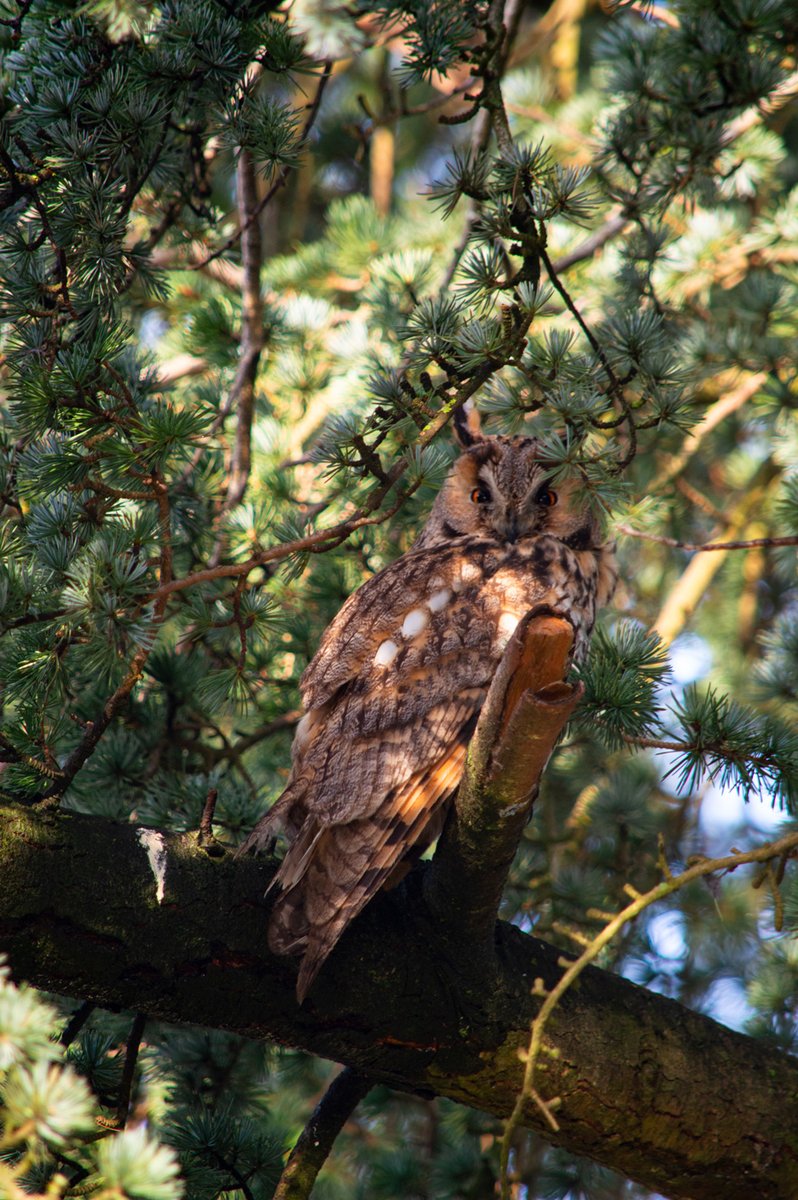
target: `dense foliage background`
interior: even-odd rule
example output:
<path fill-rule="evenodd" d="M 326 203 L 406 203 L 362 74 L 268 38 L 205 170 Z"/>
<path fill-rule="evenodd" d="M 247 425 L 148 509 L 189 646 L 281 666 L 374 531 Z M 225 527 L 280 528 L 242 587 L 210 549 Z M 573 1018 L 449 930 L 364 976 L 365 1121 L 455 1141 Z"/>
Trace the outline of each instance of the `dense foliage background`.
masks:
<path fill-rule="evenodd" d="M 641 891 L 695 856 L 749 846 L 785 826 L 798 789 L 798 639 L 794 548 L 798 538 L 798 272 L 798 130 L 795 65 L 798 16 L 791 0 L 687 0 L 673 4 L 365 2 L 351 10 L 309 0 L 277 12 L 270 3 L 2 0 L 0 307 L 2 318 L 0 649 L 2 796 L 173 830 L 195 829 L 212 790 L 216 837 L 235 844 L 284 786 L 301 676 L 325 626 L 354 587 L 409 547 L 454 453 L 444 426 L 453 406 L 473 396 L 490 430 L 535 429 L 556 462 L 579 471 L 619 541 L 622 583 L 585 672 L 587 699 L 555 757 L 514 865 L 503 914 L 567 949 L 596 933 L 631 885 Z M 133 1016 L 52 1006 L 0 983 L 0 1071 L 3 1087 L 0 1194 L 264 1198 L 333 1068 L 307 1056 L 213 1031 L 132 1026 Z M 798 884 L 773 872 L 697 884 L 644 915 L 603 953 L 601 964 L 790 1051 L 795 1043 Z M 478 1112 L 374 1089 L 347 1124 L 314 1197 L 482 1197 L 494 1194 L 501 1127 Z M 650 1193 L 519 1130 L 512 1170 L 518 1197 L 632 1198 Z M 125 1135 L 97 1139 L 97 1114 L 129 1125 Z M 124 1077 L 126 1043 L 141 1041 L 133 1080 Z M 741 547 L 694 554 L 688 547 L 718 540 Z M 66 1025 L 63 1054 L 47 1037 Z"/>

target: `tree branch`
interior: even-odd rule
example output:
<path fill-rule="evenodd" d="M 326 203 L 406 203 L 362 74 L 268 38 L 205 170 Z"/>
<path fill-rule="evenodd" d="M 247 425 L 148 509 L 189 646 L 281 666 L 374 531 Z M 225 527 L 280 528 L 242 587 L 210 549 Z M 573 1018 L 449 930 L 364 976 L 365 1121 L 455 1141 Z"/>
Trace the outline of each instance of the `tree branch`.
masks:
<path fill-rule="evenodd" d="M 378 897 L 345 934 L 302 1009 L 296 1007 L 294 963 L 268 955 L 263 891 L 273 870 L 266 863 L 209 857 L 191 835 L 171 836 L 67 813 L 8 806 L 0 830 L 0 950 L 7 952 L 14 974 L 50 990 L 169 1021 L 196 1023 L 272 1039 L 339 1061 L 401 1090 L 446 1096 L 506 1119 L 524 1083 L 521 1059 L 541 1000 L 530 991 L 537 977 L 548 991 L 562 978 L 561 952 L 501 922 L 495 928 L 497 969 L 492 987 L 479 992 L 461 955 L 453 970 L 438 923 L 424 903 L 423 869 L 414 871 L 399 889 Z M 672 1001 L 590 966 L 560 1000 L 555 1021 L 547 1027 L 547 1043 L 554 1052 L 538 1065 L 546 1095 L 559 1095 L 558 1132 L 554 1134 L 531 1099 L 524 1107 L 521 1122 L 576 1153 L 587 1154 L 673 1200 L 779 1200 L 798 1193 L 798 1062 L 764 1042 L 742 1036 Z"/>
<path fill-rule="evenodd" d="M 574 635 L 570 622 L 547 611 L 527 614 L 511 638 L 490 688 L 470 748 L 464 776 L 453 812 L 425 880 L 425 900 L 436 920 L 450 928 L 450 936 L 459 939 L 469 957 L 492 958 L 494 926 L 505 882 L 538 789 L 540 778 L 560 734 L 581 696 L 581 687 L 563 683 Z"/>
<path fill-rule="evenodd" d="M 310 1195 L 319 1172 L 331 1151 L 335 1140 L 354 1110 L 374 1084 L 372 1080 L 351 1068 L 345 1068 L 335 1078 L 318 1104 L 292 1150 L 274 1194 L 273 1200 L 306 1200 Z"/>
<path fill-rule="evenodd" d="M 584 970 L 620 932 L 622 928 L 648 908 L 698 879 L 712 874 L 720 875 L 747 863 L 764 863 L 769 870 L 774 859 L 785 860 L 798 852 L 798 835 L 792 833 L 776 842 L 749 852 L 739 852 L 720 858 L 705 860 L 694 865 L 675 878 L 665 865 L 666 878 L 642 895 L 628 884 L 626 890 L 633 898 L 630 904 L 608 921 L 604 928 L 592 939 L 575 961 L 563 963 L 564 971 L 556 986 L 547 992 L 542 986 L 535 990 L 545 998 L 540 1010 L 532 1024 L 528 1048 L 522 1058 L 525 1063 L 524 1081 L 512 1114 L 506 1123 L 501 1152 L 501 1200 L 510 1200 L 508 1180 L 508 1164 L 513 1135 L 522 1118 L 526 1099 L 533 1099 L 554 1131 L 560 1128 L 552 1110 L 559 1106 L 559 1096 L 545 1101 L 534 1087 L 536 1069 L 541 1070 L 541 1059 L 544 1049 L 544 1033 L 556 1009 L 569 988 L 573 987 Z"/>
<path fill-rule="evenodd" d="M 767 375 L 764 371 L 743 376 L 730 391 L 726 392 L 717 400 L 707 408 L 698 424 L 687 435 L 679 452 L 669 460 L 650 485 L 649 492 L 656 492 L 661 490 L 669 483 L 679 477 L 690 458 L 697 452 L 705 437 L 730 415 L 737 411 L 758 392 L 767 380 Z"/>
<path fill-rule="evenodd" d="M 238 419 L 224 510 L 228 511 L 242 500 L 249 477 L 251 458 L 251 435 L 255 397 L 255 381 L 263 345 L 263 304 L 260 285 L 262 243 L 259 223 L 255 215 L 257 207 L 257 187 L 254 166 L 250 152 L 241 147 L 237 168 L 238 203 L 242 221 L 242 250 L 243 270 L 242 305 L 242 329 L 239 364 L 231 391 L 230 410 L 237 409 Z"/>
<path fill-rule="evenodd" d="M 798 545 L 798 535 L 781 536 L 770 536 L 748 539 L 699 543 L 684 542 L 680 540 L 635 529 L 625 524 L 618 524 L 617 529 L 625 535 L 692 552 L 721 551 L 762 547 L 784 547 Z"/>

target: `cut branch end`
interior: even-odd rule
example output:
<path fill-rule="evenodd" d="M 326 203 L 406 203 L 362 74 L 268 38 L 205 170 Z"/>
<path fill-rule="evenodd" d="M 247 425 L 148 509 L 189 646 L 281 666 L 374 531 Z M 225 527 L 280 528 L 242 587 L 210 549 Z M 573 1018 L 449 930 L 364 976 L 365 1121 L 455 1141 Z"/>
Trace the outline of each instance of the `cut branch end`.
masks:
<path fill-rule="evenodd" d="M 488 693 L 470 749 L 465 773 L 451 817 L 440 843 L 425 888 L 426 901 L 438 920 L 451 924 L 455 913 L 457 936 L 465 945 L 489 947 L 504 885 L 545 768 L 557 740 L 582 695 L 582 687 L 564 682 L 573 643 L 573 629 L 566 619 L 547 608 L 532 611 L 523 618 L 509 642 Z"/>

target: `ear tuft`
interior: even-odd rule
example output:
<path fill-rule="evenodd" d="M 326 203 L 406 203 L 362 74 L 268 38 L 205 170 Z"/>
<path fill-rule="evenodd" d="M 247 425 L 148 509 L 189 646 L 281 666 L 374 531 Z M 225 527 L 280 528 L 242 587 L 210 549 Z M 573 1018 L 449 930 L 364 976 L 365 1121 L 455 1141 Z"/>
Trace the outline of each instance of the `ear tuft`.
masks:
<path fill-rule="evenodd" d="M 469 399 L 454 412 L 453 427 L 456 440 L 463 449 L 467 449 L 483 439 L 481 428 L 481 418 L 472 401 Z"/>

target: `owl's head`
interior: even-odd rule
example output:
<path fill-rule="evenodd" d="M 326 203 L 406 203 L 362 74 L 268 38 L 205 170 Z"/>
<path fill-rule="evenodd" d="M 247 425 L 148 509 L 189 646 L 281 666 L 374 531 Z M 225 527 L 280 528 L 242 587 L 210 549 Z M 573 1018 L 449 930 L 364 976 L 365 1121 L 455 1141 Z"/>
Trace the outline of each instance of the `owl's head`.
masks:
<path fill-rule="evenodd" d="M 481 431 L 475 409 L 459 409 L 454 420 L 454 432 L 463 452 L 456 461 L 434 505 L 418 545 L 428 546 L 464 535 L 489 538 L 503 544 L 546 534 L 556 538 L 577 551 L 597 548 L 602 540 L 599 522 L 580 496 L 577 500 L 577 481 L 561 478 L 554 483 L 552 466 L 541 455 L 539 441 L 529 436 L 486 436 Z"/>

